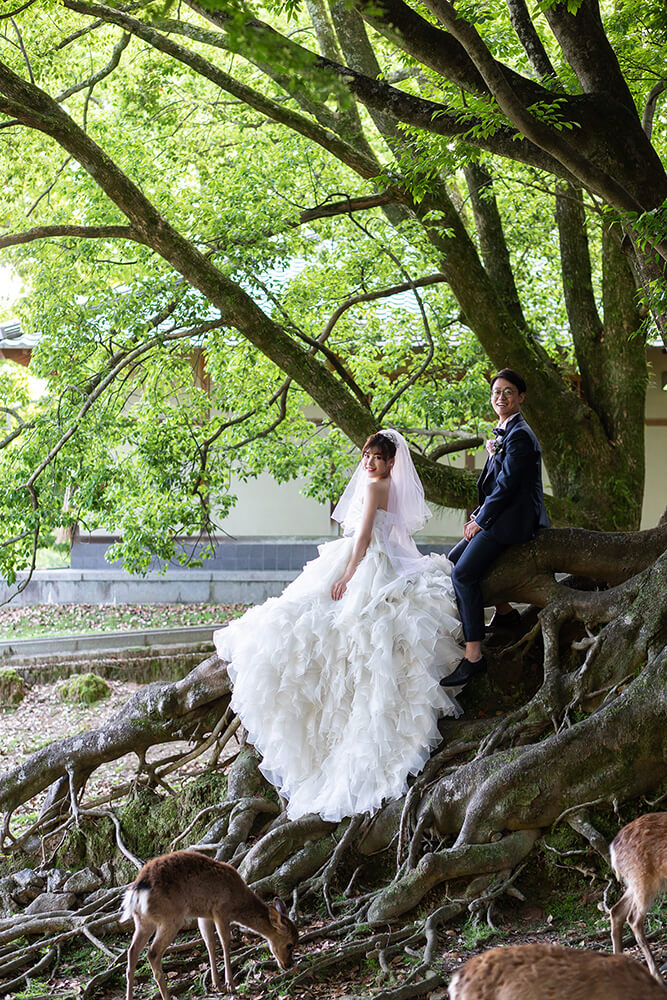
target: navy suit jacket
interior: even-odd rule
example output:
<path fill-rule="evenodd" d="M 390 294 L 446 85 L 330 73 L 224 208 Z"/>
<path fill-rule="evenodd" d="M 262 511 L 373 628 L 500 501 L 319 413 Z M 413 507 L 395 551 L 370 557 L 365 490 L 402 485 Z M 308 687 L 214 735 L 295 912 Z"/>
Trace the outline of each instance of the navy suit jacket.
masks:
<path fill-rule="evenodd" d="M 500 439 L 499 451 L 488 459 L 477 484 L 479 505 L 474 514 L 476 523 L 499 543 L 506 545 L 516 544 L 534 537 L 538 529 L 550 525 L 544 504 L 541 471 L 541 448 L 533 431 L 520 413 L 511 419 L 506 436 Z"/>

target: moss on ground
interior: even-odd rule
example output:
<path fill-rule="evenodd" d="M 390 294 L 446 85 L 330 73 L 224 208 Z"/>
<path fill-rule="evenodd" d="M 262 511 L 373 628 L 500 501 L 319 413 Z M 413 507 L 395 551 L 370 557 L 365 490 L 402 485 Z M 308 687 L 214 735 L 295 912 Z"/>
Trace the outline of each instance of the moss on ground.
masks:
<path fill-rule="evenodd" d="M 85 673 L 71 676 L 58 687 L 58 693 L 61 700 L 68 702 L 91 704 L 109 697 L 111 693 L 110 685 L 101 677 L 93 673 Z"/>
<path fill-rule="evenodd" d="M 123 842 L 131 852 L 144 861 L 169 851 L 173 841 L 192 821 L 201 810 L 224 800 L 227 787 L 226 776 L 217 772 L 207 773 L 192 780 L 179 794 L 171 795 L 144 788 L 138 790 L 117 810 Z M 111 820 L 99 819 L 94 822 L 83 821 L 79 828 L 70 830 L 58 854 L 57 864 L 64 867 L 100 866 L 105 862 L 111 861 L 118 881 L 133 879 L 137 870 L 116 846 L 115 831 Z M 195 842 L 214 820 L 210 816 L 206 816 L 195 824 L 187 839 L 188 843 Z"/>
<path fill-rule="evenodd" d="M 19 704 L 25 695 L 26 687 L 24 679 L 14 668 L 0 668 L 0 708 L 10 708 Z"/>

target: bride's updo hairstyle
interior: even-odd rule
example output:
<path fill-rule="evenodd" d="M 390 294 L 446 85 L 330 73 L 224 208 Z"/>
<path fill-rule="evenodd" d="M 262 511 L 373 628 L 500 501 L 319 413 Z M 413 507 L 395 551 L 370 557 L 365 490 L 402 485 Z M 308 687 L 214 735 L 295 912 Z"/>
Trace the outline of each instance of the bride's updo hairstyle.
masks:
<path fill-rule="evenodd" d="M 369 449 L 374 448 L 380 451 L 383 459 L 388 462 L 392 460 L 396 454 L 396 445 L 392 438 L 382 432 L 378 432 L 370 436 L 365 443 L 362 449 L 362 454 L 365 454 Z"/>

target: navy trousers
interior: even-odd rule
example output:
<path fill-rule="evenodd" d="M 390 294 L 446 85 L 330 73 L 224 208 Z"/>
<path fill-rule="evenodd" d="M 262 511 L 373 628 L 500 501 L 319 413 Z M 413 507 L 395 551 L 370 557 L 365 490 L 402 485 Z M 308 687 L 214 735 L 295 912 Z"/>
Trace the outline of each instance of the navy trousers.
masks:
<path fill-rule="evenodd" d="M 482 641 L 485 635 L 484 610 L 482 595 L 481 582 L 489 567 L 508 546 L 495 541 L 486 530 L 481 530 L 469 541 L 463 539 L 449 552 L 448 557 L 455 565 L 452 574 L 452 581 L 462 622 L 465 639 L 469 642 Z"/>

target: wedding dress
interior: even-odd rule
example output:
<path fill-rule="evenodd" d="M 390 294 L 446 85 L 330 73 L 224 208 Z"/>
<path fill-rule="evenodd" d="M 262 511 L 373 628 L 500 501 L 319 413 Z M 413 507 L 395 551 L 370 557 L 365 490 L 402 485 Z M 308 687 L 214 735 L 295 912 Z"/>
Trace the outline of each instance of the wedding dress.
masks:
<path fill-rule="evenodd" d="M 408 776 L 419 773 L 441 738 L 437 722 L 442 714 L 458 714 L 456 704 L 439 684 L 439 679 L 453 670 L 461 657 L 461 628 L 450 578 L 451 563 L 443 556 L 421 557 L 411 538 L 414 565 L 405 568 L 405 544 L 397 556 L 395 537 L 405 523 L 395 512 L 376 510 L 370 543 L 341 600 L 333 601 L 330 588 L 343 574 L 354 546 L 354 533 L 319 546 L 319 554 L 281 594 L 254 608 L 213 635 L 218 655 L 226 662 L 233 685 L 232 707 L 248 731 L 248 740 L 263 757 L 259 768 L 288 801 L 287 812 L 291 819 L 313 812 L 332 822 L 357 813 L 375 812 L 383 803 L 406 793 Z"/>

